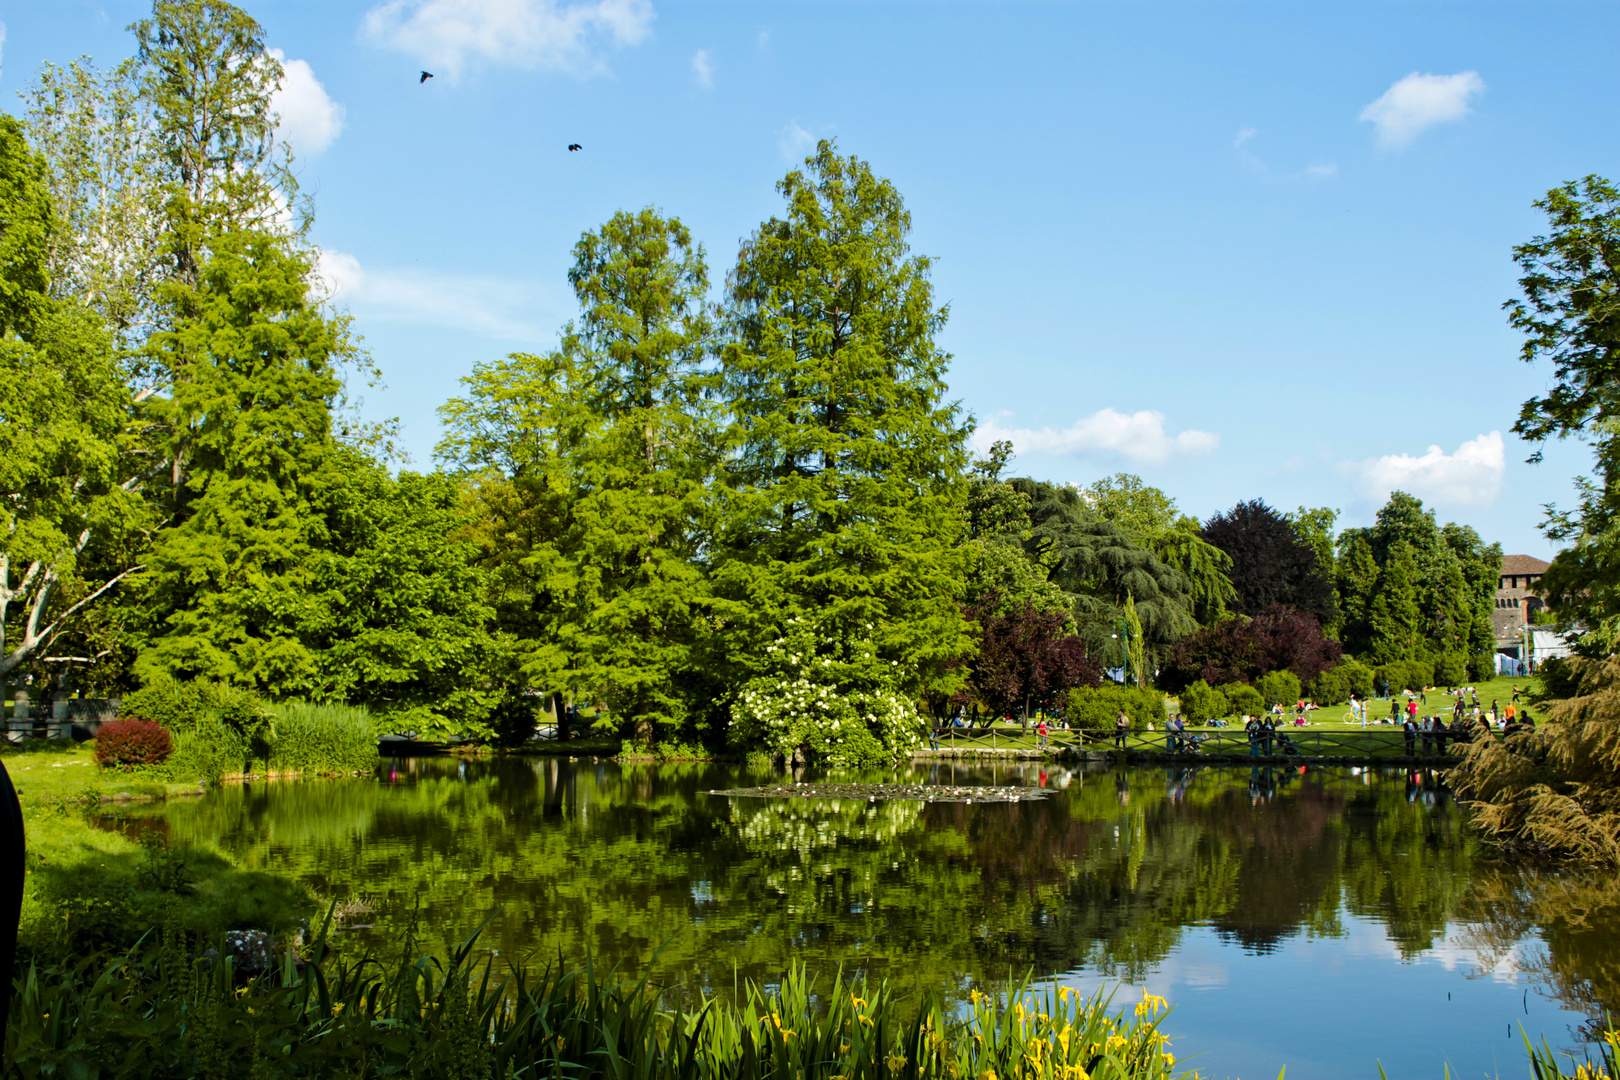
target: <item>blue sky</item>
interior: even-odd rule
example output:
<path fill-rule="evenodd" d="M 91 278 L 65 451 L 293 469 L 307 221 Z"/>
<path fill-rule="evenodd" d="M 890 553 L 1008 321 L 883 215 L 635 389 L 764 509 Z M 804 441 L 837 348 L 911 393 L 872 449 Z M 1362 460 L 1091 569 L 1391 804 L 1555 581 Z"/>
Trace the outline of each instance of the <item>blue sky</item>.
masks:
<path fill-rule="evenodd" d="M 548 345 L 573 308 L 565 277 L 575 239 L 619 209 L 655 205 L 685 221 L 704 243 L 718 284 L 744 236 L 780 206 L 772 184 L 820 137 L 833 137 L 897 184 L 913 214 L 915 251 L 936 257 L 936 293 L 952 310 L 941 344 L 954 354 L 951 391 L 980 421 L 980 439 L 1013 438 L 1017 472 L 1082 484 L 1117 471 L 1134 471 L 1202 518 L 1246 498 L 1342 509 L 1341 525 L 1366 524 L 1390 487 L 1401 487 L 1515 552 L 1551 555 L 1537 528 L 1543 502 L 1569 499 L 1571 477 L 1588 466 L 1583 446 L 1552 446 L 1539 467 L 1509 430 L 1522 400 L 1545 389 L 1550 371 L 1523 364 L 1499 306 L 1517 291 L 1510 249 L 1543 228 L 1531 202 L 1555 184 L 1593 172 L 1620 179 L 1620 6 L 1609 3 L 753 3 L 674 4 L 660 0 L 251 0 L 246 5 L 289 64 L 281 112 L 315 207 L 323 264 L 388 381 L 366 404 L 373 416 L 399 416 L 415 468 L 430 467 L 439 406 L 476 362 Z M 4 98 L 26 85 L 42 60 L 122 59 L 145 3 L 1 0 Z"/>

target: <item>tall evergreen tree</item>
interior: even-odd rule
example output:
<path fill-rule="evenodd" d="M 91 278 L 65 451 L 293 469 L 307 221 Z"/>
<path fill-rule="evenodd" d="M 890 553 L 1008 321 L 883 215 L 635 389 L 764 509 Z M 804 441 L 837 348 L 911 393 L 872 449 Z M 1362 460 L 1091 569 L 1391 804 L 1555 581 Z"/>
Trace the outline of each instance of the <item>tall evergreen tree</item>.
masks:
<path fill-rule="evenodd" d="M 812 158 L 777 185 L 787 204 L 785 218 L 771 218 L 746 240 L 728 284 L 728 323 L 735 340 L 721 352 L 724 393 L 734 418 L 715 571 L 723 652 L 740 675 L 779 681 L 791 671 L 766 651 L 796 619 L 812 623 L 822 681 L 844 695 L 875 695 L 862 720 L 861 753 L 893 753 L 917 738 L 917 720 L 884 702 L 936 692 L 954 681 L 949 664 L 969 648 L 965 625 L 957 607 L 964 557 L 957 542 L 962 525 L 966 427 L 955 404 L 944 402 L 947 357 L 933 341 L 948 312 L 934 305 L 927 258 L 908 254 L 910 219 L 898 191 L 855 157 L 842 157 L 824 140 Z M 853 755 L 855 743 L 832 743 L 828 753 Z"/>
<path fill-rule="evenodd" d="M 171 525 L 156 538 L 146 582 L 155 639 L 136 664 L 145 679 L 163 674 L 230 680 L 269 689 L 307 685 L 314 676 L 314 661 L 296 632 L 297 610 L 303 603 L 303 564 L 311 555 L 308 488 L 331 452 L 331 408 L 341 386 L 333 360 L 345 347 L 342 324 L 328 319 L 310 299 L 311 264 L 276 237 L 255 232 L 214 237 L 195 285 L 176 279 L 163 287 L 174 329 L 153 334 L 148 346 L 159 366 L 176 375 L 171 393 L 147 399 L 146 411 L 163 433 L 164 459 L 174 462 Z"/>
<path fill-rule="evenodd" d="M 639 738 L 677 737 L 695 718 L 691 693 L 699 668 L 693 656 L 707 588 L 699 561 L 715 434 L 701 365 L 713 331 L 704 301 L 708 280 L 701 250 L 681 223 L 649 210 L 619 214 L 578 242 L 570 276 L 582 313 L 565 333 L 560 354 L 549 360 L 515 357 L 511 363 L 480 369 L 468 381 L 472 393 L 442 410 L 450 432 L 439 454 L 466 469 L 499 471 L 488 492 L 500 513 L 523 518 L 536 500 L 550 504 L 544 535 L 508 532 L 503 543 L 521 539 L 522 548 L 498 554 L 526 584 L 531 602 L 516 626 L 525 675 L 534 685 L 607 702 L 606 724 L 630 723 Z"/>
<path fill-rule="evenodd" d="M 1403 539 L 1397 539 L 1390 547 L 1387 562 L 1381 570 L 1375 596 L 1369 610 L 1372 656 L 1380 663 L 1413 659 L 1418 650 L 1422 620 L 1418 601 L 1419 591 L 1417 556 L 1409 543 Z"/>
<path fill-rule="evenodd" d="M 1370 542 L 1363 531 L 1345 533 L 1340 540 L 1341 552 L 1338 561 L 1337 592 L 1342 605 L 1341 612 L 1342 638 L 1352 654 L 1363 655 L 1370 649 L 1372 641 L 1371 608 L 1376 595 L 1378 582 L 1378 565 L 1374 558 Z"/>
<path fill-rule="evenodd" d="M 270 101 L 283 76 L 281 65 L 265 48 L 263 29 L 251 16 L 226 0 L 155 0 L 151 15 L 131 25 L 138 47 L 136 59 L 145 97 L 156 114 L 156 132 L 166 204 L 164 237 L 172 259 L 171 272 L 187 285 L 197 282 L 213 236 L 246 230 L 285 236 L 303 231 L 308 217 L 297 214 L 297 187 L 284 149 L 275 139 L 277 118 Z"/>
<path fill-rule="evenodd" d="M 1339 538 L 1340 560 L 1339 589 L 1345 601 L 1342 635 L 1349 649 L 1360 655 L 1387 656 L 1433 661 L 1450 656 L 1452 668 L 1465 662 L 1473 678 L 1485 677 L 1491 669 L 1494 637 L 1490 622 L 1502 556 L 1499 544 L 1485 544 L 1473 528 L 1454 524 L 1437 525 L 1433 511 L 1424 508 L 1422 501 L 1404 492 L 1393 492 L 1370 528 L 1346 530 Z M 1396 550 L 1402 546 L 1410 554 L 1419 632 L 1409 657 L 1405 640 L 1381 643 L 1373 617 L 1370 565 L 1386 573 Z"/>

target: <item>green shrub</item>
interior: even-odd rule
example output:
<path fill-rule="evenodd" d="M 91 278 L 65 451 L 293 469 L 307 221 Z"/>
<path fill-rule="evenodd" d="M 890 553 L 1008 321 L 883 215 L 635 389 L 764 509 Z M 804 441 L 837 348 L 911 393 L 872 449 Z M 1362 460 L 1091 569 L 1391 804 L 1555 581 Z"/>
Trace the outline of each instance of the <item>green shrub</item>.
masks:
<path fill-rule="evenodd" d="M 1528 688 L 1530 700 L 1534 703 L 1539 704 L 1575 697 L 1579 690 L 1578 665 L 1572 665 L 1567 658 L 1552 657 L 1541 662 Z"/>
<path fill-rule="evenodd" d="M 120 715 L 146 719 L 165 727 L 172 733 L 182 732 L 210 720 L 222 722 L 252 739 L 264 729 L 268 714 L 264 702 L 251 691 L 224 683 L 186 682 L 166 678 L 157 680 L 125 697 L 120 706 Z"/>
<path fill-rule="evenodd" d="M 267 771 L 280 773 L 297 772 L 333 775 L 371 772 L 379 760 L 376 727 L 369 710 L 358 706 L 287 701 L 277 704 L 273 710 L 267 736 L 268 752 L 265 762 Z"/>
<path fill-rule="evenodd" d="M 1333 670 L 1345 680 L 1347 692 L 1362 700 L 1372 696 L 1374 688 L 1375 674 L 1372 668 L 1358 660 L 1349 659 L 1342 662 Z"/>
<path fill-rule="evenodd" d="M 1311 688 L 1312 700 L 1320 706 L 1338 705 L 1347 702 L 1351 694 L 1350 682 L 1345 673 L 1337 667 L 1321 674 Z"/>
<path fill-rule="evenodd" d="M 1226 697 L 1222 691 L 1217 688 L 1213 688 L 1200 679 L 1189 685 L 1181 694 L 1179 699 L 1180 709 L 1184 717 L 1189 723 L 1200 724 L 1228 715 L 1230 711 Z"/>
<path fill-rule="evenodd" d="M 1243 683 L 1234 683 L 1222 688 L 1232 714 L 1242 716 L 1257 716 L 1265 711 L 1265 701 L 1260 692 L 1253 687 Z"/>
<path fill-rule="evenodd" d="M 1435 666 L 1434 684 L 1450 688 L 1465 684 L 1468 678 L 1468 659 L 1466 654 L 1461 652 L 1450 652 L 1442 655 Z"/>
<path fill-rule="evenodd" d="M 1066 717 L 1071 727 L 1093 732 L 1113 732 L 1116 714 L 1123 708 L 1131 722 L 1133 729 L 1143 730 L 1150 721 L 1160 728 L 1167 717 L 1164 695 L 1155 690 L 1106 685 L 1101 687 L 1083 687 L 1070 690 Z"/>
<path fill-rule="evenodd" d="M 1389 682 L 1393 692 L 1410 692 L 1415 694 L 1435 683 L 1435 662 L 1427 658 L 1410 658 L 1385 665 L 1386 677 Z"/>
<path fill-rule="evenodd" d="M 1264 701 L 1266 707 L 1280 705 L 1291 707 L 1298 703 L 1301 697 L 1302 690 L 1299 678 L 1287 669 L 1279 669 L 1267 673 L 1260 678 L 1256 687 Z"/>

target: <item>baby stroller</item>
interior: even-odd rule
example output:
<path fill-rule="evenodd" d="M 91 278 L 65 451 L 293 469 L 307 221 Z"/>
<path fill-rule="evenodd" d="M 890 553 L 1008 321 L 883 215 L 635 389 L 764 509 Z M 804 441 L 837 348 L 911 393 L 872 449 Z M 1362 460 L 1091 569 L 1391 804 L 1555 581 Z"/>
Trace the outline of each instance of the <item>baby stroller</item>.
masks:
<path fill-rule="evenodd" d="M 1181 744 L 1182 752 L 1195 754 L 1202 753 L 1202 744 L 1212 737 L 1205 735 L 1189 734 L 1182 737 Z"/>
<path fill-rule="evenodd" d="M 1300 756 L 1301 752 L 1297 746 L 1287 734 L 1279 730 L 1275 735 L 1277 747 L 1276 752 L 1284 756 Z"/>

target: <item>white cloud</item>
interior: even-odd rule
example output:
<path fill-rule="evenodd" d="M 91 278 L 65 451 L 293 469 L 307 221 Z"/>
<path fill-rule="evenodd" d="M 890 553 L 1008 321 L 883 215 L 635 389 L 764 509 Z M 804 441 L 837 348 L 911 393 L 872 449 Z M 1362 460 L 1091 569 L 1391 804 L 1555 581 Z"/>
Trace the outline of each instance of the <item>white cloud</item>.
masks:
<path fill-rule="evenodd" d="M 324 249 L 318 256 L 317 271 L 330 300 L 380 321 L 435 326 L 466 331 L 485 338 L 536 343 L 553 337 L 565 304 L 560 297 L 549 297 L 538 284 L 490 276 L 437 274 L 413 270 L 366 271 L 356 256 Z"/>
<path fill-rule="evenodd" d="M 778 134 L 778 146 L 784 158 L 795 164 L 801 162 L 815 145 L 815 137 L 795 122 L 791 122 Z"/>
<path fill-rule="evenodd" d="M 1337 175 L 1338 167 L 1336 163 L 1329 162 L 1306 167 L 1302 173 L 1307 179 L 1327 179 Z"/>
<path fill-rule="evenodd" d="M 1360 462 L 1345 463 L 1344 468 L 1362 497 L 1373 503 L 1382 503 L 1393 490 L 1401 490 L 1436 503 L 1458 506 L 1488 507 L 1498 496 L 1505 467 L 1503 438 L 1498 430 L 1463 442 L 1453 454 L 1446 455 L 1438 445 L 1431 445 L 1423 455 L 1390 454 Z"/>
<path fill-rule="evenodd" d="M 1082 418 L 1064 430 L 1007 428 L 991 418 L 981 424 L 974 436 L 975 445 L 982 453 L 996 440 L 1011 440 L 1017 453 L 1054 453 L 1080 457 L 1119 458 L 1142 464 L 1162 463 L 1176 457 L 1207 454 L 1219 446 L 1219 437 L 1212 433 L 1189 429 L 1173 434 L 1166 431 L 1164 414 L 1148 409 L 1125 415 L 1110 407 Z"/>
<path fill-rule="evenodd" d="M 699 85 L 705 88 L 713 88 L 713 62 L 710 50 L 706 49 L 699 49 L 692 57 L 691 64 L 695 80 Z"/>
<path fill-rule="evenodd" d="M 6 38 L 6 24 L 0 21 L 0 57 L 3 57 L 3 49 Z M 3 62 L 0 62 L 0 70 L 3 70 Z"/>
<path fill-rule="evenodd" d="M 1409 145 L 1422 131 L 1436 124 L 1460 120 L 1471 112 L 1470 100 L 1485 90 L 1485 84 L 1476 71 L 1467 71 L 1452 75 L 1411 74 L 1393 84 L 1381 97 L 1364 108 L 1358 118 L 1374 123 L 1379 146 L 1396 149 Z"/>
<path fill-rule="evenodd" d="M 603 63 L 597 52 L 601 42 L 619 46 L 637 45 L 649 35 L 654 13 L 650 0 L 583 0 L 568 5 L 555 0 L 387 0 L 368 11 L 363 21 L 366 35 L 374 41 L 410 53 L 437 73 L 455 80 L 470 57 L 529 68 L 548 68 L 584 74 L 602 71 Z"/>
<path fill-rule="evenodd" d="M 271 96 L 271 107 L 279 116 L 277 137 L 291 144 L 299 155 L 317 155 L 331 145 L 342 131 L 345 117 L 345 108 L 330 98 L 305 60 L 287 60 L 282 50 L 273 48 L 268 53 L 282 65 L 283 75 L 281 83 Z"/>
<path fill-rule="evenodd" d="M 1240 129 L 1235 136 L 1233 144 L 1234 147 L 1241 147 L 1258 133 L 1258 129 L 1246 126 Z"/>

